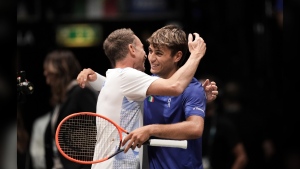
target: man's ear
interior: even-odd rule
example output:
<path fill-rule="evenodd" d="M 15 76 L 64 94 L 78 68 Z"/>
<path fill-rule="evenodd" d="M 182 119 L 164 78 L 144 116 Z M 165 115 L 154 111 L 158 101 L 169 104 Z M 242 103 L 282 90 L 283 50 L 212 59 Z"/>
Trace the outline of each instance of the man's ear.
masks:
<path fill-rule="evenodd" d="M 179 62 L 181 59 L 183 54 L 182 51 L 178 51 L 174 57 L 174 62 Z"/>
<path fill-rule="evenodd" d="M 128 47 L 130 56 L 136 57 L 135 56 L 135 48 L 132 44 L 128 44 Z"/>

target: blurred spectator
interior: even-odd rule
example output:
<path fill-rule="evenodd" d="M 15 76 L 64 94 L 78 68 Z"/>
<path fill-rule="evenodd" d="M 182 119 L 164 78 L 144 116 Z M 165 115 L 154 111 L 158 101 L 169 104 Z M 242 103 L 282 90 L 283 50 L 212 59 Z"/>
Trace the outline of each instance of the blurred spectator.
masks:
<path fill-rule="evenodd" d="M 18 124 L 23 122 L 19 120 L 20 109 L 19 108 L 19 104 L 17 104 L 17 119 L 11 120 L 11 114 L 16 113 L 14 112 L 10 113 L 10 110 L 14 110 L 12 106 L 11 108 L 9 102 L 12 100 L 15 106 L 15 98 L 11 96 L 13 95 L 12 90 L 14 89 L 13 85 L 10 85 L 8 79 L 6 76 L 2 76 L 2 70 L 0 73 L 0 106 L 3 111 L 1 112 L 4 113 L 5 111 L 5 118 L 2 118 L 0 130 L 0 135 L 2 136 L 0 140 L 0 168 L 7 169 L 21 169 L 24 167 L 22 166 L 18 167 L 17 162 L 17 160 L 22 160 L 20 159 L 22 158 L 19 159 L 19 154 L 26 154 L 26 143 L 20 145 L 19 134 L 24 130 L 20 131 L 19 132 L 19 128 L 24 129 L 22 125 L 23 124 Z M 28 136 L 26 131 L 25 134 L 25 141 L 27 136 Z M 7 74 L 5 73 L 5 75 L 9 75 Z M 1 67 L 0 69 L 4 67 Z M 8 115 L 9 117 L 6 116 Z"/>
<path fill-rule="evenodd" d="M 19 169 L 16 162 L 17 160 L 18 152 L 16 144 L 17 142 L 17 125 L 15 122 L 10 124 L 4 128 L 4 129 L 5 132 L 3 134 L 1 129 L 1 135 L 2 135 L 4 140 L 1 140 L 0 151 L 0 160 L 1 160 L 0 164 L 0 168 L 7 169 Z"/>
<path fill-rule="evenodd" d="M 11 107 L 10 101 L 13 101 L 15 106 L 15 98 L 10 95 L 13 95 L 12 92 L 13 88 L 14 90 L 14 85 L 10 85 L 8 79 L 10 79 L 11 75 L 6 72 L 7 70 L 3 73 L 2 69 L 5 70 L 5 66 L 0 66 L 1 71 L 0 72 L 0 106 L 2 110 L 2 114 L 5 115 L 5 118 L 2 118 L 0 129 L 0 133 L 1 137 L 0 142 L 0 168 L 6 169 L 7 168 L 12 169 L 16 169 L 17 167 L 16 160 L 17 162 L 17 126 L 16 119 L 12 120 L 11 116 L 14 115 L 15 117 L 15 112 L 10 112 L 13 111 L 13 107 Z M 7 62 L 3 62 L 3 64 L 7 64 Z"/>
<path fill-rule="evenodd" d="M 278 152 L 278 147 L 275 145 L 274 140 L 273 138 L 270 138 L 266 136 L 266 139 L 264 139 L 262 145 L 264 156 L 264 169 L 282 169 L 284 165 L 284 161 L 283 163 L 281 159 L 285 156 L 283 156 L 281 157 L 279 150 Z"/>
<path fill-rule="evenodd" d="M 34 121 L 32 129 L 32 133 L 30 141 L 30 154 L 32 161 L 32 165 L 33 169 L 46 169 L 45 155 L 44 144 L 44 137 L 43 137 L 45 130 L 46 126 L 48 123 L 50 119 L 50 116 L 51 112 L 49 112 L 39 117 Z"/>
<path fill-rule="evenodd" d="M 247 154 L 245 150 L 244 145 L 239 135 L 235 125 L 231 120 L 223 115 L 219 113 L 220 110 L 217 103 L 215 101 L 207 103 L 207 106 L 205 120 L 203 138 L 203 145 L 204 169 L 242 169 L 246 168 L 247 162 L 248 161 Z M 205 79 L 199 79 L 202 83 Z M 215 80 L 214 78 L 210 80 Z"/>
<path fill-rule="evenodd" d="M 19 71 L 19 54 L 14 59 L 14 66 L 16 66 L 14 70 L 17 71 L 14 77 L 16 78 L 16 88 L 14 88 L 15 92 L 14 98 L 14 102 L 17 101 L 17 111 L 15 119 L 11 125 L 10 123 L 6 130 L 6 142 L 4 146 L 5 150 L 3 155 L 5 164 L 3 168 L 22 169 L 31 169 L 32 165 L 31 160 L 29 153 L 29 146 L 30 134 L 26 126 L 26 122 L 25 118 L 26 116 L 24 108 L 26 101 L 27 95 L 30 95 L 33 90 L 32 85 L 29 90 L 29 84 L 31 84 L 28 80 L 27 82 L 25 71 Z M 7 95 L 7 94 L 12 95 L 10 89 L 4 86 L 4 94 Z M 7 101 L 0 107 L 3 107 L 9 105 Z M 5 123 L 10 122 L 8 118 L 5 118 Z M 0 81 L 0 88 L 3 87 Z M 0 89 L 0 95 L 3 94 Z M 6 100 L 8 100 L 9 97 L 6 97 Z M 8 110 L 5 107 L 4 110 Z"/>
<path fill-rule="evenodd" d="M 234 123 L 237 129 L 238 133 L 240 137 L 243 142 L 246 152 L 247 152 L 248 162 L 246 169 L 266 169 L 266 160 L 264 152 L 264 141 L 268 138 L 267 133 L 264 126 L 266 122 L 264 121 L 263 117 L 269 110 L 265 110 L 266 103 L 260 104 L 256 102 L 262 98 L 257 97 L 255 101 L 250 98 L 251 94 L 249 90 L 245 90 L 245 86 L 241 81 L 234 79 L 226 81 L 224 88 L 223 95 L 221 99 L 221 107 L 223 115 L 231 119 Z M 273 151 L 270 149 L 269 154 Z"/>
<path fill-rule="evenodd" d="M 44 135 L 45 156 L 47 169 L 90 169 L 91 165 L 83 165 L 76 163 L 70 161 L 62 156 L 58 151 L 55 142 L 55 132 L 58 125 L 63 118 L 71 114 L 84 111 L 89 112 L 96 112 L 97 93 L 88 87 L 83 89 L 78 86 L 76 80 L 77 76 L 81 70 L 81 67 L 78 61 L 72 52 L 68 50 L 54 50 L 47 55 L 44 61 L 44 75 L 47 83 L 50 87 L 52 96 L 51 95 L 50 104 L 54 107 L 50 114 L 50 117 L 47 123 Z M 33 149 L 37 149 L 40 147 L 30 147 Z M 31 146 L 39 146 L 37 143 Z M 32 131 L 36 130 L 34 127 Z"/>

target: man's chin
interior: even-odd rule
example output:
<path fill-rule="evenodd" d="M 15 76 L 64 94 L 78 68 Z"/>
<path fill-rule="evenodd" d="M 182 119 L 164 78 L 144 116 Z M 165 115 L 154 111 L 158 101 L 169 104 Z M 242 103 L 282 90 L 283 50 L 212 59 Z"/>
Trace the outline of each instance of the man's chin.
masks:
<path fill-rule="evenodd" d="M 153 74 L 157 74 L 157 71 L 156 71 L 152 69 L 150 69 L 150 72 Z"/>

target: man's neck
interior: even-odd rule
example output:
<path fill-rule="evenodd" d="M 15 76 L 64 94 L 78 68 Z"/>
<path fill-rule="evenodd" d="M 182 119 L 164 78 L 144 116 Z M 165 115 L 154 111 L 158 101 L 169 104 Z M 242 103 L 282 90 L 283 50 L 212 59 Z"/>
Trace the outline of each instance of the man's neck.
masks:
<path fill-rule="evenodd" d="M 177 67 L 176 69 L 174 69 L 164 74 L 157 74 L 160 78 L 167 79 L 171 77 L 178 69 Z"/>
<path fill-rule="evenodd" d="M 129 67 L 133 68 L 133 66 L 131 62 L 125 58 L 124 60 L 116 62 L 116 66 L 113 68 L 124 68 Z"/>

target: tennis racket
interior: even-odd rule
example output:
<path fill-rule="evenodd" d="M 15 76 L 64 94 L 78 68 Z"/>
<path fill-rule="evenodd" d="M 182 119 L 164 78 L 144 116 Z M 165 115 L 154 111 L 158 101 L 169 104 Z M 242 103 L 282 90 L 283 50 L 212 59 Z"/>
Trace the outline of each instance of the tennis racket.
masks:
<path fill-rule="evenodd" d="M 95 113 L 89 112 L 78 112 L 70 115 L 64 118 L 59 124 L 56 130 L 55 137 L 56 145 L 60 153 L 66 158 L 74 162 L 81 164 L 92 164 L 101 162 L 105 161 L 125 150 L 121 148 L 122 138 L 122 133 L 129 134 L 128 132 L 113 121 L 106 117 Z M 172 147 L 187 149 L 187 140 L 176 140 L 154 139 L 150 139 L 143 144 L 145 145 L 155 146 Z"/>

